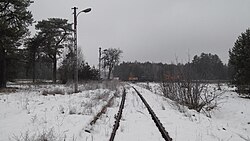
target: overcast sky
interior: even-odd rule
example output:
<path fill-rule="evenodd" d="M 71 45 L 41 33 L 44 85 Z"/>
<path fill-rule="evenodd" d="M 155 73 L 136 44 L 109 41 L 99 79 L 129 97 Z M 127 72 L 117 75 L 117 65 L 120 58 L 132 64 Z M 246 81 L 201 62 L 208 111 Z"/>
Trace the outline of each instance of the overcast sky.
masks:
<path fill-rule="evenodd" d="M 123 52 L 121 61 L 135 61 L 146 62 L 144 61 L 169 63 L 174 62 L 178 57 L 178 62 L 183 63 L 187 62 L 189 54 L 191 58 L 195 55 L 200 55 L 201 52 L 217 54 L 225 64 L 228 60 L 228 50 L 233 47 L 235 41 L 240 34 L 250 27 L 250 0 L 122 0 L 35 0 L 30 8 L 36 21 L 55 17 L 68 19 L 70 23 L 73 23 L 72 7 L 77 6 L 79 11 L 88 7 L 93 8 L 89 14 L 83 13 L 78 16 L 78 44 L 82 49 L 86 61 L 92 65 L 97 65 L 98 61 L 98 48 L 102 46 L 102 49 L 109 48 L 120 48 Z"/>

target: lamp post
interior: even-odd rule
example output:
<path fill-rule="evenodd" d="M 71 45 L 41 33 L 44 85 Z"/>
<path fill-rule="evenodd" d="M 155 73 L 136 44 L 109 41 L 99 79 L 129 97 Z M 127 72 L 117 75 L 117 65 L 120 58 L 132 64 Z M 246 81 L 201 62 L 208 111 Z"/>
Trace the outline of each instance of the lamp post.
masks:
<path fill-rule="evenodd" d="M 78 66 L 77 57 L 78 59 L 77 54 L 78 54 L 77 49 L 77 18 L 79 14 L 83 12 L 86 13 L 90 12 L 91 10 L 91 8 L 88 8 L 81 11 L 77 13 L 76 11 L 78 8 L 76 7 L 71 8 L 74 10 L 74 14 L 73 12 L 74 16 L 74 50 L 75 54 L 74 63 L 74 72 L 75 70 L 74 75 L 74 92 L 77 93 L 78 91 Z"/>

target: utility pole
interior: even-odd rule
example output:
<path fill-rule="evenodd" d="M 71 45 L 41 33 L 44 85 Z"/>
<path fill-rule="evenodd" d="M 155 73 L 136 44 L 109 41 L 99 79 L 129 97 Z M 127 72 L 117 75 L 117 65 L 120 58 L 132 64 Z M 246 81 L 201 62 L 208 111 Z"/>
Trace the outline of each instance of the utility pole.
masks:
<path fill-rule="evenodd" d="M 99 80 L 101 80 L 101 47 L 99 47 Z"/>
<path fill-rule="evenodd" d="M 91 8 L 88 8 L 81 11 L 77 13 L 76 9 L 77 10 L 78 8 L 76 7 L 71 8 L 75 11 L 73 12 L 74 18 L 74 51 L 75 55 L 74 58 L 75 56 L 74 61 L 74 92 L 77 93 L 78 91 L 78 62 L 77 62 L 78 60 L 77 57 L 78 59 L 77 55 L 78 57 L 77 44 L 77 18 L 79 14 L 83 12 L 86 13 L 90 12 L 91 10 Z"/>
<path fill-rule="evenodd" d="M 73 15 L 74 13 L 74 54 L 75 52 L 74 61 L 74 92 L 77 93 L 78 91 L 78 69 L 77 54 L 78 56 L 77 47 L 77 12 L 76 14 L 77 7 L 74 7 L 72 8 L 74 11 Z"/>

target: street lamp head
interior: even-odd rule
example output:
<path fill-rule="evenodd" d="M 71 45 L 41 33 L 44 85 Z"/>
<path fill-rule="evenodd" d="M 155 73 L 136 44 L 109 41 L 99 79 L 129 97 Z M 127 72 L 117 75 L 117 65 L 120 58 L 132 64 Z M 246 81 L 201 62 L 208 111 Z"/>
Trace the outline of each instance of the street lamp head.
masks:
<path fill-rule="evenodd" d="M 91 8 L 86 8 L 88 9 L 81 10 L 81 11 L 77 13 L 76 17 L 78 17 L 79 14 L 83 12 L 86 13 L 90 12 L 91 10 Z"/>
<path fill-rule="evenodd" d="M 88 8 L 81 11 L 82 12 L 87 13 L 91 11 L 91 8 Z"/>

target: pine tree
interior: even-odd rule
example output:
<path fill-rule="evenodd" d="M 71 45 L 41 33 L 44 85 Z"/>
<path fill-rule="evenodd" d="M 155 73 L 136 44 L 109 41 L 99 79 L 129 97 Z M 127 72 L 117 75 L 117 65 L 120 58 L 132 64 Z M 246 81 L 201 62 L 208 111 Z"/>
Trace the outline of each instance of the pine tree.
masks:
<path fill-rule="evenodd" d="M 224 72 L 223 64 L 221 60 L 218 56 L 219 55 L 213 54 L 215 55 L 208 53 L 209 54 L 203 53 L 202 52 L 200 56 L 195 55 L 193 59 L 191 64 L 192 66 L 192 68 L 195 74 L 194 78 L 196 79 L 211 80 L 216 80 L 225 78 L 226 77 L 222 75 L 226 72 Z"/>
<path fill-rule="evenodd" d="M 16 50 L 19 45 L 20 47 L 22 39 L 29 33 L 27 27 L 32 24 L 32 20 L 33 21 L 31 12 L 27 9 L 30 5 L 33 2 L 29 0 L 7 0 L 5 1 L 1 1 L 0 4 L 0 88 L 2 87 L 6 87 L 6 82 L 8 78 L 6 78 L 8 70 L 6 64 L 7 58 L 11 58 L 12 54 L 17 52 Z"/>
<path fill-rule="evenodd" d="M 231 67 L 232 73 L 233 82 L 238 86 L 238 88 L 242 85 L 250 85 L 250 45 L 250 29 L 247 29 L 246 32 L 242 33 L 238 38 L 235 43 L 233 48 L 229 52 L 229 66 Z"/>
<path fill-rule="evenodd" d="M 63 43 L 67 42 L 70 38 L 71 34 L 73 30 L 72 29 L 71 24 L 68 23 L 68 20 L 64 19 L 56 18 L 48 18 L 50 19 L 46 20 L 39 21 L 37 25 L 35 26 L 38 31 L 39 29 L 38 35 L 39 35 L 43 38 L 43 42 L 42 45 L 43 51 L 53 64 L 53 83 L 56 83 L 57 64 L 57 60 L 60 55 L 61 55 L 62 51 L 62 50 L 65 46 Z"/>
<path fill-rule="evenodd" d="M 37 35 L 36 35 L 32 38 L 28 38 L 25 43 L 24 46 L 26 47 L 25 51 L 26 49 L 26 55 L 27 53 L 26 60 L 26 73 L 30 72 L 28 71 L 31 70 L 32 70 L 32 76 L 33 82 L 35 82 L 36 76 L 36 63 L 39 58 L 39 54 L 41 49 L 40 48 L 43 41 L 43 38 L 41 36 Z M 27 76 L 29 75 L 27 74 L 26 74 Z"/>

